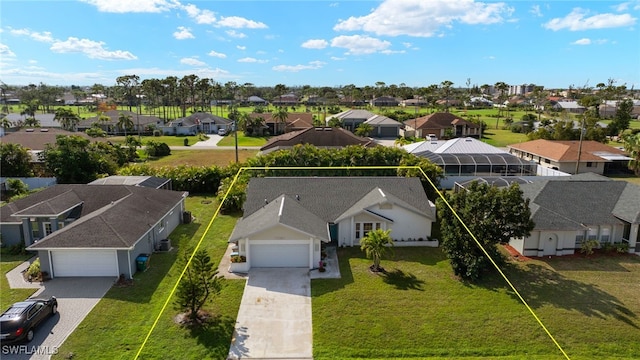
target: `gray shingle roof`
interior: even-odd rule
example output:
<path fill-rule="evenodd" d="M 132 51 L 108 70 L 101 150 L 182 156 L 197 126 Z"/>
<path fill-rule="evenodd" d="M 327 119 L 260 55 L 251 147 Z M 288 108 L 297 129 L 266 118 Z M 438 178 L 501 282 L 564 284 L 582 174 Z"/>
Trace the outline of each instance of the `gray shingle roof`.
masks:
<path fill-rule="evenodd" d="M 58 195 L 71 199 L 76 198 L 82 201 L 82 211 L 79 219 L 32 245 L 29 249 L 76 248 L 128 248 L 132 246 L 154 225 L 177 204 L 182 200 L 183 196 L 182 192 L 155 189 L 135 186 L 111 185 L 94 186 L 77 184 L 55 185 L 9 205 L 14 209 L 50 202 Z M 3 219 L 5 214 L 3 210 Z"/>
<path fill-rule="evenodd" d="M 244 205 L 245 218 L 265 206 L 265 199 L 270 202 L 284 194 L 294 197 L 299 196 L 299 203 L 306 209 L 327 222 L 333 222 L 339 216 L 373 190 L 379 188 L 386 193 L 394 196 L 426 214 L 430 214 L 432 210 L 419 178 L 389 177 L 268 177 L 264 178 L 251 178 L 247 190 L 247 199 Z"/>
<path fill-rule="evenodd" d="M 623 181 L 615 181 L 604 178 L 580 177 L 572 177 L 568 179 L 549 180 L 520 185 L 524 197 L 531 199 L 532 218 L 536 225 L 535 229 L 579 230 L 592 225 L 621 224 L 620 218 L 631 222 L 640 220 L 640 187 Z"/>

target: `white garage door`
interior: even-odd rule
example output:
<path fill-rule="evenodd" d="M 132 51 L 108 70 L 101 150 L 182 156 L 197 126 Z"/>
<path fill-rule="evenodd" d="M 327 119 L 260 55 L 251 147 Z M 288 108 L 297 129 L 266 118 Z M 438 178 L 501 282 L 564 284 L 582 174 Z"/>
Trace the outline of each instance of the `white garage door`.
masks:
<path fill-rule="evenodd" d="M 118 272 L 116 258 L 116 252 L 112 250 L 67 250 L 63 251 L 52 251 L 52 255 L 53 277 L 80 277 L 103 276 L 118 276 Z"/>
<path fill-rule="evenodd" d="M 271 245 L 256 244 L 250 243 L 250 262 L 251 268 L 260 267 L 302 267 L 309 268 L 309 244 L 269 244 Z"/>

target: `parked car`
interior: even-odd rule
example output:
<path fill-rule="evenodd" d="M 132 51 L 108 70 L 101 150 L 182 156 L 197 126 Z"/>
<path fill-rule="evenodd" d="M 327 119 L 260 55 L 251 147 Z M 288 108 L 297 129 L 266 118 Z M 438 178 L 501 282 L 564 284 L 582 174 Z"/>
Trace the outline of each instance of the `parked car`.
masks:
<path fill-rule="evenodd" d="M 57 299 L 53 296 L 48 299 L 34 298 L 15 303 L 0 316 L 0 342 L 13 342 L 24 341 L 29 342 L 33 339 L 35 329 L 45 320 L 57 313 Z"/>
<path fill-rule="evenodd" d="M 222 128 L 218 130 L 218 135 L 219 135 L 223 136 L 227 134 L 227 130 L 223 128 Z"/>

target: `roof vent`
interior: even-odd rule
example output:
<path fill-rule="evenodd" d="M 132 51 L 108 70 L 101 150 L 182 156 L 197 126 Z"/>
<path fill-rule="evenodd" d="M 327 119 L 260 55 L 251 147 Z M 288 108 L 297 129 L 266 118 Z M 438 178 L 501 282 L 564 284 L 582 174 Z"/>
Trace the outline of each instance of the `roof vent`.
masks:
<path fill-rule="evenodd" d="M 299 202 L 300 198 L 299 194 L 297 194 L 295 195 L 296 199 L 297 200 L 298 200 Z"/>
<path fill-rule="evenodd" d="M 50 130 L 47 128 L 41 128 L 40 131 L 43 132 L 47 132 Z"/>
<path fill-rule="evenodd" d="M 28 128 L 24 130 L 27 132 L 34 132 L 34 129 L 32 128 Z"/>
<path fill-rule="evenodd" d="M 266 204 L 268 204 L 269 203 L 267 199 L 265 197 L 264 202 Z"/>

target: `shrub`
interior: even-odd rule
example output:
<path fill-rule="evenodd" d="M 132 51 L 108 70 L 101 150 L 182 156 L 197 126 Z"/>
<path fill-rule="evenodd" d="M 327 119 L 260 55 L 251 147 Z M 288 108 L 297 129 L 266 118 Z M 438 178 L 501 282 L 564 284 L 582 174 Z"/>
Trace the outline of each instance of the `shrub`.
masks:
<path fill-rule="evenodd" d="M 616 250 L 616 248 L 613 243 L 608 242 L 606 242 L 601 244 L 601 249 L 606 252 L 610 252 Z"/>
<path fill-rule="evenodd" d="M 159 137 L 163 134 L 162 133 L 160 130 L 156 129 L 154 130 L 153 131 L 153 136 L 155 137 Z"/>
<path fill-rule="evenodd" d="M 618 253 L 628 253 L 629 249 L 629 244 L 627 243 L 617 243 L 619 244 L 615 244 L 614 247 Z"/>
<path fill-rule="evenodd" d="M 30 265 L 27 271 L 27 275 L 31 278 L 38 278 L 40 275 L 41 270 L 39 257 Z"/>
<path fill-rule="evenodd" d="M 246 257 L 244 256 L 239 255 L 235 255 L 231 257 L 231 262 L 234 263 L 242 263 L 246 262 Z"/>
<path fill-rule="evenodd" d="M 597 240 L 586 240 L 581 243 L 581 248 L 580 252 L 586 255 L 590 255 L 593 254 L 595 248 L 597 248 L 598 244 L 599 244 Z"/>
<path fill-rule="evenodd" d="M 188 146 L 189 144 L 189 140 L 188 138 L 184 138 L 183 142 L 184 146 Z"/>

